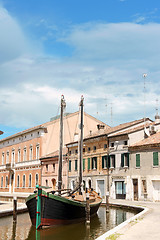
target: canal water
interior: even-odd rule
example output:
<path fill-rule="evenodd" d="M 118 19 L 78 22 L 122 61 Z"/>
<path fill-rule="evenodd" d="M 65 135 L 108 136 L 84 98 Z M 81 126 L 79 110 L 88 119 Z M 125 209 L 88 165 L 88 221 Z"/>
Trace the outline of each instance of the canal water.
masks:
<path fill-rule="evenodd" d="M 70 225 L 52 227 L 43 229 L 39 231 L 35 231 L 35 227 L 31 226 L 30 218 L 28 213 L 20 214 L 17 217 L 17 224 L 13 224 L 13 217 L 5 217 L 0 219 L 0 240 L 52 240 L 50 239 L 57 240 L 73 240 L 71 239 L 80 240 L 92 240 L 103 234 L 105 232 L 113 228 L 136 214 L 137 212 L 123 210 L 123 209 L 110 208 L 109 213 L 106 213 L 105 207 L 100 207 L 97 215 L 91 218 L 90 228 L 86 228 L 85 222 L 77 223 Z"/>

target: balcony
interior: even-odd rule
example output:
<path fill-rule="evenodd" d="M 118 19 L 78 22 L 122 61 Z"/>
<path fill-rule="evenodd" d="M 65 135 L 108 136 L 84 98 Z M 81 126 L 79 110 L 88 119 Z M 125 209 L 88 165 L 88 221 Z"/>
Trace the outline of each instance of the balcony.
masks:
<path fill-rule="evenodd" d="M 19 162 L 15 163 L 15 168 L 32 167 L 35 166 L 39 165 L 38 166 L 42 163 L 41 162 L 40 160 L 28 160 L 30 161 Z"/>

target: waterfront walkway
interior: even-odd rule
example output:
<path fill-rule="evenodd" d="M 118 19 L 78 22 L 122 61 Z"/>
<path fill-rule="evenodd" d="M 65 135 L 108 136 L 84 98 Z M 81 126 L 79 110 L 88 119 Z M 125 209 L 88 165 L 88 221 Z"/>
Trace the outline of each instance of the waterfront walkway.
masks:
<path fill-rule="evenodd" d="M 0 203 L 0 217 L 6 216 L 13 215 L 13 201 L 8 202 L 2 201 Z M 25 203 L 17 203 L 17 212 L 23 212 L 27 211 L 27 207 Z"/>
<path fill-rule="evenodd" d="M 109 231 L 97 239 L 98 240 L 107 240 L 111 239 L 124 240 L 160 240 L 160 202 L 137 201 L 135 201 L 119 200 L 115 199 L 117 200 L 110 200 L 110 203 L 115 204 L 125 205 L 132 206 L 142 207 L 144 208 L 143 212 L 137 215 L 133 218 L 121 224 L 115 228 Z"/>

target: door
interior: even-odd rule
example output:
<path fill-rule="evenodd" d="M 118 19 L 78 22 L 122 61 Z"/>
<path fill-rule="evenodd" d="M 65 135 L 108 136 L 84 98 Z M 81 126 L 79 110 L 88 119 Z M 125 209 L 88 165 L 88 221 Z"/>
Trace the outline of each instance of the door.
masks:
<path fill-rule="evenodd" d="M 104 184 L 104 180 L 97 180 L 97 184 L 98 190 L 97 188 L 98 191 L 96 192 L 99 192 L 101 197 L 104 198 L 105 194 Z"/>
<path fill-rule="evenodd" d="M 134 200 L 138 201 L 138 179 L 133 179 L 133 186 L 134 196 Z"/>
<path fill-rule="evenodd" d="M 126 190 L 124 181 L 116 181 L 115 184 L 116 195 L 116 199 L 125 199 L 126 197 Z"/>
<path fill-rule="evenodd" d="M 153 200 L 156 201 L 160 201 L 160 181 L 153 181 Z"/>

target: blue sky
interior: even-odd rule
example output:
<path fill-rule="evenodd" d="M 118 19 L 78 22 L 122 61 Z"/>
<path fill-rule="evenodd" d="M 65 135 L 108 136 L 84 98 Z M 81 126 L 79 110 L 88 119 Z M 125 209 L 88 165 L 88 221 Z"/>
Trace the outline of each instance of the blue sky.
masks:
<path fill-rule="evenodd" d="M 112 126 L 144 117 L 144 115 L 153 119 L 156 112 L 156 99 L 160 100 L 159 95 L 160 83 L 159 79 L 160 73 L 160 1 L 156 0 L 84 0 L 58 0 L 0 0 L 0 30 L 1 34 L 0 41 L 0 107 L 1 111 L 0 128 L 5 133 L 2 138 L 27 128 L 46 122 L 58 113 L 61 93 L 65 95 L 67 106 L 66 112 L 77 112 L 81 95 L 84 95 L 86 112 Z M 145 79 L 146 88 L 144 100 L 144 73 L 148 73 Z"/>

